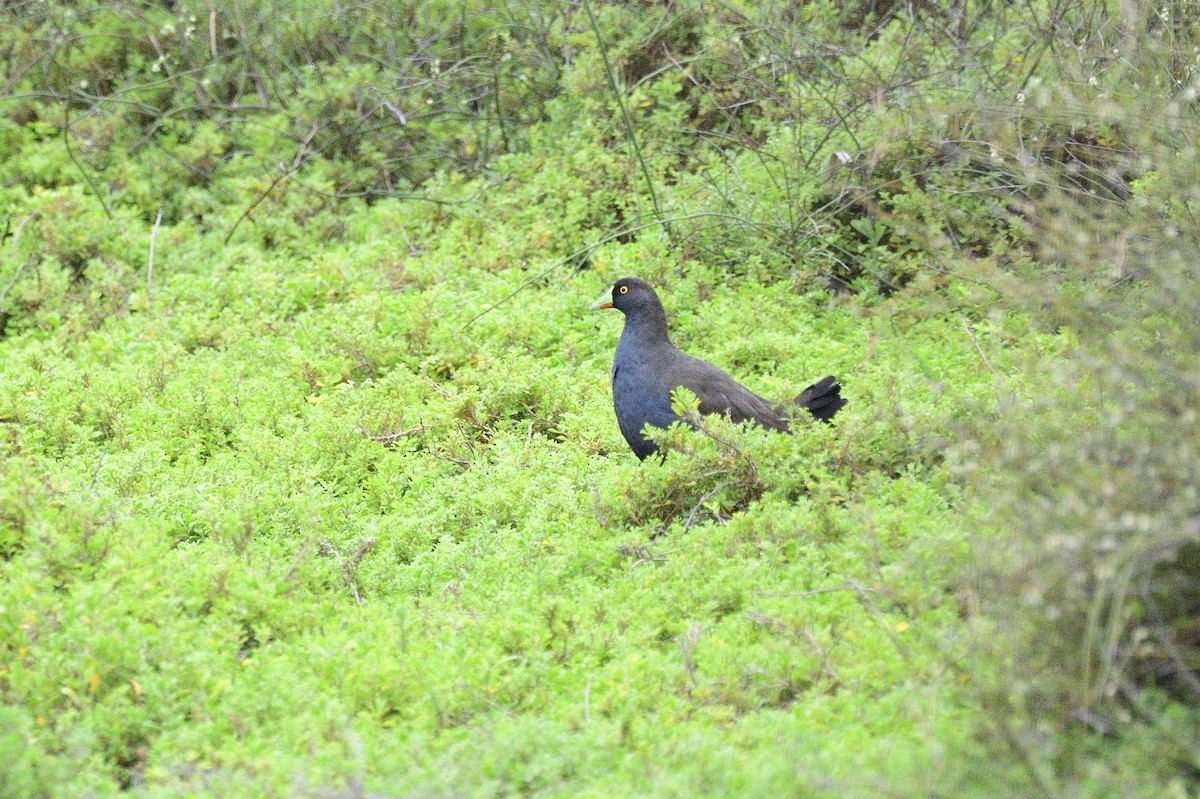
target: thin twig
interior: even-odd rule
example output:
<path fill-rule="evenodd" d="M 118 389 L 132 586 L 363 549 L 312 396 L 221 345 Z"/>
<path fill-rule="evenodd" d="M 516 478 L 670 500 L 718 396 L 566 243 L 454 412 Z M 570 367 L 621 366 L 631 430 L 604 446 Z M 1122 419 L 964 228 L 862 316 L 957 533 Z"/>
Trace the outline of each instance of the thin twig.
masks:
<path fill-rule="evenodd" d="M 730 480 L 720 484 L 705 494 L 695 503 L 684 524 L 684 530 L 690 529 L 695 516 L 704 503 L 710 499 L 722 490 L 730 485 Z M 717 520 L 720 521 L 719 511 L 716 515 Z"/>
<path fill-rule="evenodd" d="M 107 218 L 112 222 L 113 218 L 111 210 L 90 174 L 76 157 L 70 143 L 70 98 L 64 98 L 63 107 L 64 111 L 63 140 L 65 148 L 69 158 L 79 171 L 92 190 L 100 204 Z"/>
<path fill-rule="evenodd" d="M 407 125 L 407 119 L 402 110 L 388 100 L 384 100 L 382 106 L 392 113 L 401 125 Z"/>
<path fill-rule="evenodd" d="M 217 12 L 215 6 L 210 8 L 209 21 L 209 35 L 210 55 L 215 62 L 218 56 L 217 45 L 216 26 Z"/>
<path fill-rule="evenodd" d="M 476 699 L 483 702 L 492 708 L 509 716 L 514 718 L 518 715 L 513 710 L 497 703 L 480 694 L 474 690 L 468 687 L 467 690 Z"/>
<path fill-rule="evenodd" d="M 630 569 L 634 568 L 644 563 L 653 562 L 665 562 L 667 556 L 676 550 L 670 550 L 660 553 L 656 553 L 646 545 L 619 545 L 615 548 L 617 552 L 628 557 L 637 558 Z"/>
<path fill-rule="evenodd" d="M 27 265 L 32 262 L 34 256 L 30 255 L 26 260 L 19 265 L 12 280 L 0 295 L 0 311 L 3 311 L 3 304 L 8 294 L 15 285 L 20 277 L 22 272 Z"/>
<path fill-rule="evenodd" d="M 681 653 L 684 668 L 692 685 L 692 689 L 698 688 L 697 668 L 692 656 L 700 637 L 704 630 L 701 626 L 693 624 L 685 632 L 674 639 Z"/>
<path fill-rule="evenodd" d="M 244 211 L 226 235 L 223 241 L 223 245 L 227 245 L 242 222 L 252 214 L 256 207 L 266 199 L 282 181 L 288 177 L 288 168 L 282 161 L 278 165 L 281 171 L 268 188 L 249 206 Z"/>
<path fill-rule="evenodd" d="M 588 15 L 591 27 L 596 38 L 608 81 L 615 101 L 621 110 L 625 133 L 634 152 L 642 173 L 656 218 L 660 221 L 664 231 L 671 241 L 671 229 L 663 217 L 650 173 L 635 135 L 633 123 L 623 96 L 618 85 L 615 74 L 609 58 L 606 45 L 600 31 L 599 25 L 589 0 L 583 0 L 583 5 Z"/>
<path fill-rule="evenodd" d="M 16 249 L 23 230 L 26 224 L 33 219 L 40 216 L 40 211 L 36 211 L 23 218 L 14 232 L 11 247 L 14 254 L 16 253 Z"/>
<path fill-rule="evenodd" d="M 0 294 L 0 312 L 4 311 L 4 302 L 13 286 L 16 286 L 22 272 L 35 258 L 31 256 L 23 261 L 17 269 L 17 274 L 12 276 L 12 281 L 4 288 L 4 293 Z"/>
<path fill-rule="evenodd" d="M 34 260 L 34 254 L 30 254 L 17 268 L 12 280 L 0 295 L 0 311 L 3 311 L 3 303 L 7 296 L 19 279 L 23 271 Z M 31 220 L 39 216 L 40 212 L 35 212 L 24 217 L 18 225 L 13 235 L 13 240 L 11 245 L 13 254 L 16 255 L 18 243 L 25 225 Z"/>
<path fill-rule="evenodd" d="M 92 478 L 90 482 L 90 489 L 95 487 L 106 460 L 106 454 L 102 454 L 93 472 Z"/>
<path fill-rule="evenodd" d="M 370 439 L 386 446 L 394 443 L 399 440 L 408 436 L 426 429 L 425 424 L 419 424 L 411 428 L 393 432 L 374 434 L 367 434 Z"/>
<path fill-rule="evenodd" d="M 776 592 L 752 591 L 751 593 L 757 596 L 772 597 L 806 597 L 821 594 L 844 591 L 865 592 L 878 594 L 886 596 L 886 593 L 875 589 L 868 588 L 861 586 L 855 585 L 853 586 L 842 586 L 817 589 L 801 592 Z"/>
<path fill-rule="evenodd" d="M 157 214 L 156 220 L 151 233 L 148 259 L 146 283 L 147 297 L 147 311 L 152 314 L 153 297 L 152 292 L 152 275 L 154 263 L 156 239 L 159 229 L 162 217 L 162 212 L 160 207 Z"/>
<path fill-rule="evenodd" d="M 960 316 L 964 329 L 968 335 L 975 347 L 986 367 L 991 371 L 993 375 L 999 378 L 997 371 L 990 362 L 980 345 L 973 330 L 965 316 Z"/>

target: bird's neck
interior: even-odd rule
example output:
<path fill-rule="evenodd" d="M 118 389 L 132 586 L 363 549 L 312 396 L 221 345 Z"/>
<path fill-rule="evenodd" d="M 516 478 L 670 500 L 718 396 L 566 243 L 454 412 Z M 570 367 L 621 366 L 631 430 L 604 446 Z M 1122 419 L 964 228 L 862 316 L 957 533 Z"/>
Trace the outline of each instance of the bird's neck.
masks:
<path fill-rule="evenodd" d="M 641 347 L 652 345 L 670 344 L 665 312 L 661 307 L 647 309 L 641 313 L 634 319 L 627 318 L 618 345 L 625 344 L 631 345 L 635 344 Z"/>

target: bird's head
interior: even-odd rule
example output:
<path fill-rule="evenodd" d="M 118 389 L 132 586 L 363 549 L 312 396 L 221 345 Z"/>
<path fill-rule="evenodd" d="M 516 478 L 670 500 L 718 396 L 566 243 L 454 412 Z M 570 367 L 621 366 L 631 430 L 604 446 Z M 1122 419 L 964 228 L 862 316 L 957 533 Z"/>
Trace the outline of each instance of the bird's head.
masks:
<path fill-rule="evenodd" d="M 638 315 L 639 312 L 656 310 L 661 314 L 662 305 L 653 287 L 645 281 L 635 277 L 627 277 L 619 280 L 609 289 L 591 306 L 592 310 L 613 308 L 619 310 L 628 317 Z"/>

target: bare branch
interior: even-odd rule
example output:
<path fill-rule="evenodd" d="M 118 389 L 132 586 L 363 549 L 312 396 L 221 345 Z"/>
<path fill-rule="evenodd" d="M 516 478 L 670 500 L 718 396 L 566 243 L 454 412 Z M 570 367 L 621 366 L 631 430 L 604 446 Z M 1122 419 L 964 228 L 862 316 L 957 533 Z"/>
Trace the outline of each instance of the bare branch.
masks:
<path fill-rule="evenodd" d="M 147 309 L 149 313 L 153 313 L 152 277 L 153 271 L 156 240 L 162 218 L 162 211 L 160 207 L 151 234 L 146 278 L 147 300 Z"/>

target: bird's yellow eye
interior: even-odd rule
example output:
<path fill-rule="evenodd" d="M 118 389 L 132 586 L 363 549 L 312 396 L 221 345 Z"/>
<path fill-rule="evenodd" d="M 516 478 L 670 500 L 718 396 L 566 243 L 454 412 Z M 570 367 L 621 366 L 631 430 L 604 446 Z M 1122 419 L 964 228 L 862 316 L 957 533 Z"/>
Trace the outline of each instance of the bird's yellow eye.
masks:
<path fill-rule="evenodd" d="M 622 294 L 626 294 L 628 291 L 628 286 L 621 286 L 618 291 Z"/>

